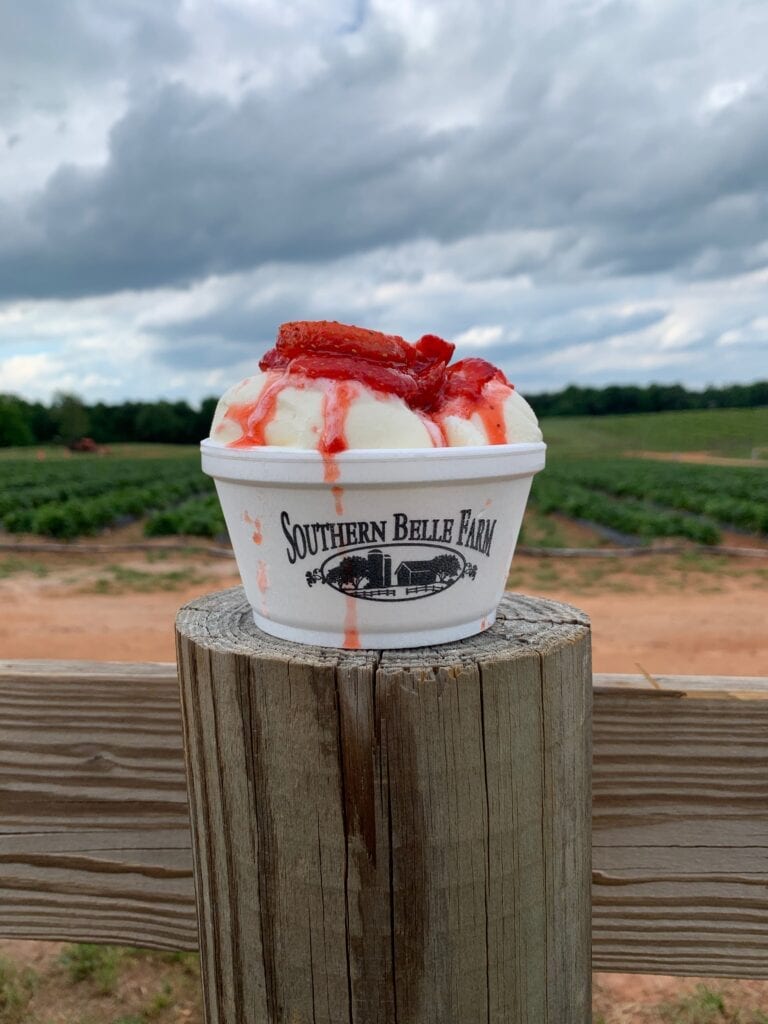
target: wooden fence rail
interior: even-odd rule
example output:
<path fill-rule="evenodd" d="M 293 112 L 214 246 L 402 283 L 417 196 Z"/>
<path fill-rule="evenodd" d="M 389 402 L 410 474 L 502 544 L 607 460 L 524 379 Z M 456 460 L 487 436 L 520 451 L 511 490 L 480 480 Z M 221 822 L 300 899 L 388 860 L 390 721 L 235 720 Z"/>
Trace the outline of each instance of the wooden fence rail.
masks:
<path fill-rule="evenodd" d="M 0 662 L 0 936 L 99 941 L 178 949 L 195 949 L 197 938 L 179 708 L 175 665 L 40 661 Z M 768 978 L 768 678 L 594 676 L 593 961 L 596 970 Z"/>

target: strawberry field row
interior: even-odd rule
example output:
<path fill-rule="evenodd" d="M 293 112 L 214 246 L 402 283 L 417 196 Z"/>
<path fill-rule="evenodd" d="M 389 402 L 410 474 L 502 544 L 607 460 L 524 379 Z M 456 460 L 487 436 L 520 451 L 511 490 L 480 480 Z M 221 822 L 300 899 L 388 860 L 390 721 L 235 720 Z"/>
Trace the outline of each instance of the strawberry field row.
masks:
<path fill-rule="evenodd" d="M 3 463 L 3 470 L 10 466 L 9 480 L 4 476 L 0 491 L 0 524 L 9 532 L 30 533 L 64 539 L 93 534 L 125 517 L 138 518 L 149 512 L 174 506 L 188 498 L 211 490 L 211 481 L 201 473 L 197 460 L 179 459 L 106 460 L 99 462 L 64 464 L 70 471 L 69 479 L 61 473 L 62 463 L 49 465 L 22 463 L 20 472 L 13 476 L 14 463 Z M 28 482 L 23 486 L 18 485 L 20 478 Z M 50 480 L 51 475 L 59 479 Z"/>
<path fill-rule="evenodd" d="M 626 498 L 621 499 L 549 476 L 542 476 L 536 480 L 533 495 L 533 501 L 543 513 L 556 512 L 577 519 L 587 520 L 610 528 L 625 534 L 650 540 L 661 537 L 683 537 L 702 544 L 717 544 L 720 539 L 720 532 L 716 523 L 710 520 L 685 516 L 671 510 L 653 508 Z"/>
<path fill-rule="evenodd" d="M 756 533 L 768 534 L 768 474 L 764 469 L 743 467 L 724 467 L 635 460 L 604 459 L 567 462 L 554 460 L 546 470 L 547 482 L 571 489 L 578 487 L 617 499 L 633 499 L 662 510 L 688 513 L 722 527 L 730 526 Z M 685 530 L 679 535 L 690 536 L 690 530 Z"/>

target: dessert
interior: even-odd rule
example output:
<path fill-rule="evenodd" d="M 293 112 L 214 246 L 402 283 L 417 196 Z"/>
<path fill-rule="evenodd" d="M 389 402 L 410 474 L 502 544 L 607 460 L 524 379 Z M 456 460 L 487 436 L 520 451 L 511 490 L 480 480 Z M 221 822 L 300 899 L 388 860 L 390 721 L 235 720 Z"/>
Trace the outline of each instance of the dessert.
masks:
<path fill-rule="evenodd" d="M 413 345 L 397 336 L 328 321 L 300 321 L 281 325 L 276 344 L 260 361 L 260 372 L 234 385 L 220 398 L 211 427 L 211 441 L 234 448 L 250 448 L 268 445 L 321 451 L 327 457 L 348 449 L 404 449 L 450 447 L 542 441 L 534 411 L 499 369 L 483 359 L 469 358 L 450 364 L 455 346 L 434 335 L 426 335 Z"/>
<path fill-rule="evenodd" d="M 412 344 L 399 337 L 331 321 L 283 323 L 274 347 L 260 360 L 259 372 L 230 388 L 218 403 L 209 438 L 201 443 L 203 470 L 213 477 L 256 626 L 284 640 L 352 649 L 421 646 L 460 639 L 491 627 L 506 580 L 533 475 L 543 467 L 545 449 L 534 413 L 498 368 L 479 358 L 451 362 L 455 346 L 431 334 Z"/>

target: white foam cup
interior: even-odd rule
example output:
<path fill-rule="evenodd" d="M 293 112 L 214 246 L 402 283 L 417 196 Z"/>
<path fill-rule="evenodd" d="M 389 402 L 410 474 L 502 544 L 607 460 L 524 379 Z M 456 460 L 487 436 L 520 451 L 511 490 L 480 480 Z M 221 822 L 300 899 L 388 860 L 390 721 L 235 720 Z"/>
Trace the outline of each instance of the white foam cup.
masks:
<path fill-rule="evenodd" d="M 257 626 L 273 636 L 306 644 L 353 648 L 399 648 L 446 643 L 478 633 L 492 625 L 503 592 L 534 474 L 544 467 L 546 445 L 541 442 L 489 446 L 402 450 L 349 450 L 325 461 L 318 452 L 272 447 L 231 449 L 206 440 L 201 443 L 203 470 L 214 479 L 242 580 Z"/>

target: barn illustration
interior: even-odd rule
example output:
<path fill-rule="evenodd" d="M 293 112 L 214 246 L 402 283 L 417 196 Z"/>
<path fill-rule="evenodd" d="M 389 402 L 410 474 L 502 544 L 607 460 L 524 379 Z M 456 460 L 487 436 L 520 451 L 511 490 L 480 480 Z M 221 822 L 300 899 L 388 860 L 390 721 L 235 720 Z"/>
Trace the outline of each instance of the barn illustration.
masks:
<path fill-rule="evenodd" d="M 437 573 L 435 564 L 441 556 L 428 560 L 414 560 L 401 562 L 395 573 L 398 585 L 407 587 L 434 584 L 437 580 Z"/>
<path fill-rule="evenodd" d="M 446 549 L 428 559 L 410 558 L 396 560 L 393 567 L 393 557 L 381 548 L 371 548 L 365 553 L 360 551 L 343 555 L 333 566 L 306 572 L 308 586 L 323 582 L 344 593 L 372 600 L 400 600 L 440 592 L 465 574 L 474 579 L 474 566 L 468 566 L 461 556 Z"/>

